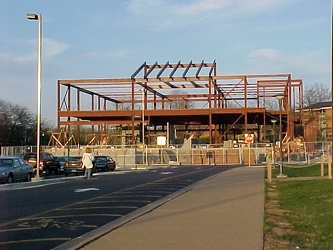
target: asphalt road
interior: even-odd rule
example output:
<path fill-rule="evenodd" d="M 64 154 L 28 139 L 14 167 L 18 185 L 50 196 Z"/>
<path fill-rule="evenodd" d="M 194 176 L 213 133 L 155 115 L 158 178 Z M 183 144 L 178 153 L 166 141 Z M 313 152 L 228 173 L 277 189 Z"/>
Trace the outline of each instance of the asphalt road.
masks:
<path fill-rule="evenodd" d="M 0 249 L 37 249 L 41 250 L 54 248 L 136 210 L 152 203 L 200 180 L 231 168 L 223 166 L 181 167 L 151 169 L 147 171 L 120 171 L 96 174 L 91 180 L 86 180 L 81 176 L 56 178 L 28 183 L 16 183 L 9 185 L 0 185 Z"/>

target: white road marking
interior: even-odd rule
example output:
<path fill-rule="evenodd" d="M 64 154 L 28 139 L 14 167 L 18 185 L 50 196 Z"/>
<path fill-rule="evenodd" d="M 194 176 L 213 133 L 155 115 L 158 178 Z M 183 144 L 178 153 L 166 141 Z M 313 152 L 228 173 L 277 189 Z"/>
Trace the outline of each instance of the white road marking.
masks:
<path fill-rule="evenodd" d="M 86 188 L 82 189 L 75 189 L 74 192 L 83 192 L 94 191 L 98 191 L 101 189 L 95 188 Z"/>
<path fill-rule="evenodd" d="M 173 174 L 173 172 L 161 172 L 162 175 L 166 175 Z"/>

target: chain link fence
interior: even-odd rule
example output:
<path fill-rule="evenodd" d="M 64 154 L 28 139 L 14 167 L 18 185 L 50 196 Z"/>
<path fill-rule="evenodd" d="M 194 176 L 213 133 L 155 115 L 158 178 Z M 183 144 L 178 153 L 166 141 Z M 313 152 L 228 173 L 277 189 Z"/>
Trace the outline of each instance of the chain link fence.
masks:
<path fill-rule="evenodd" d="M 125 147 L 121 146 L 114 146 L 92 147 L 95 155 L 109 155 L 116 161 L 118 169 L 125 170 L 157 165 L 252 165 L 265 164 L 267 156 L 270 155 L 275 163 L 280 162 L 280 149 L 277 145 L 262 143 L 255 143 L 251 144 L 235 144 L 230 147 L 223 147 L 223 145 L 194 145 L 190 148 L 185 148 L 171 147 L 167 148 L 163 147 L 151 147 L 129 146 Z M 322 156 L 326 162 L 328 156 L 332 151 L 332 142 L 306 142 L 299 145 L 289 143 L 283 144 L 282 159 L 284 164 L 316 163 L 320 163 Z M 64 148 L 50 147 L 42 147 L 41 150 L 52 153 L 55 156 L 79 156 L 83 154 L 85 147 L 68 147 Z M 18 146 L 14 147 L 1 147 L 1 155 L 21 155 L 27 152 L 36 152 L 36 146 Z"/>

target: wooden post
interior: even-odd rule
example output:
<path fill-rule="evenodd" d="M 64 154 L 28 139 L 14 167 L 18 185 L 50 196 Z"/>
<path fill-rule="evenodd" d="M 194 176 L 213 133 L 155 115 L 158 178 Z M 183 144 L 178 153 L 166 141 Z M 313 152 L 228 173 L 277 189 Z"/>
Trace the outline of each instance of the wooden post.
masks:
<path fill-rule="evenodd" d="M 324 176 L 324 156 L 322 153 L 321 158 L 321 176 Z"/>
<path fill-rule="evenodd" d="M 272 182 L 272 164 L 271 157 L 268 156 L 267 159 L 267 168 L 268 174 L 267 172 L 268 176 L 268 182 Z"/>
<path fill-rule="evenodd" d="M 328 175 L 329 179 L 332 179 L 332 157 L 333 156 L 329 155 L 328 160 Z"/>
<path fill-rule="evenodd" d="M 250 156 L 251 154 L 250 147 L 251 149 L 250 144 L 252 143 L 248 143 L 248 152 L 249 150 L 248 157 L 248 162 L 249 160 L 248 166 L 251 167 L 251 160 Z"/>

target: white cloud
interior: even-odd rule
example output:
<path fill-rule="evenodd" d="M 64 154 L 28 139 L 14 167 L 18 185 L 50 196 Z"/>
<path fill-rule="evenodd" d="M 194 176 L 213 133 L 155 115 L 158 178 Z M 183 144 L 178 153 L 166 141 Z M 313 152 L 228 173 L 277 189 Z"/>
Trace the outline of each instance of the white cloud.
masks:
<path fill-rule="evenodd" d="M 280 53 L 279 51 L 275 49 L 266 48 L 264 49 L 260 49 L 250 52 L 248 57 L 251 59 L 261 58 L 269 60 L 275 60 L 279 59 L 280 55 Z"/>
<path fill-rule="evenodd" d="M 191 26 L 197 23 L 207 22 L 207 20 L 211 22 L 221 19 L 228 19 L 230 23 L 230 18 L 239 18 L 240 15 L 251 15 L 271 10 L 280 5 L 300 0 L 216 0 L 186 0 L 182 1 L 174 0 L 131 0 L 127 2 L 127 9 L 131 14 L 125 18 L 127 23 L 131 19 L 132 25 L 140 25 L 142 28 L 147 27 L 152 27 L 156 30 L 172 29 L 182 27 Z"/>
<path fill-rule="evenodd" d="M 34 47 L 36 48 L 36 50 L 35 51 L 29 54 L 7 53 L 1 53 L 0 51 L 0 62 L 4 62 L 16 64 L 23 64 L 31 62 L 36 62 L 37 58 L 37 40 L 28 40 L 24 42 L 29 46 Z M 58 55 L 64 52 L 69 46 L 69 45 L 51 39 L 45 38 L 43 40 L 43 44 L 42 57 L 45 58 L 50 58 Z"/>
<path fill-rule="evenodd" d="M 226 11 L 220 15 L 231 14 L 238 15 L 242 12 L 252 13 L 255 12 L 260 12 L 265 11 L 274 7 L 286 3 L 290 3 L 296 0 L 236 0 L 238 1 L 232 0 L 197 0 L 195 1 L 189 1 L 192 2 L 188 4 L 184 4 L 181 6 L 176 8 L 179 13 L 184 14 L 199 14 L 203 12 L 214 11 L 218 11 L 224 10 Z"/>
<path fill-rule="evenodd" d="M 130 0 L 127 6 L 128 10 L 133 13 L 140 15 L 146 15 L 144 16 L 150 15 L 154 13 L 158 10 L 165 10 L 166 5 L 167 5 L 166 1 L 162 0 L 156 0 L 152 1 L 150 0 Z"/>
<path fill-rule="evenodd" d="M 199 1 L 195 1 L 194 3 L 182 6 L 177 8 L 179 13 L 186 14 L 195 14 L 200 12 L 214 10 L 221 9 L 231 4 L 233 2 L 229 0 L 201 0 Z"/>
<path fill-rule="evenodd" d="M 233 1 L 238 4 L 237 8 L 242 11 L 251 12 L 260 12 L 265 11 L 269 9 L 271 9 L 279 5 L 283 5 L 282 4 L 294 2 L 296 0 L 244 0 L 240 1 Z"/>
<path fill-rule="evenodd" d="M 36 56 L 35 54 L 19 55 L 12 53 L 0 53 L 0 63 L 2 62 L 8 65 L 13 64 L 19 64 L 26 63 L 34 61 L 36 61 Z"/>
<path fill-rule="evenodd" d="M 265 72 L 278 73 L 292 73 L 294 78 L 299 78 L 306 79 L 306 81 L 310 83 L 318 81 L 318 75 L 329 75 L 330 71 L 330 66 L 329 62 L 325 63 L 322 59 L 324 55 L 324 51 L 310 51 L 306 53 L 296 54 L 284 53 L 278 50 L 274 49 L 259 49 L 249 53 L 247 61 L 249 65 L 249 70 L 253 73 L 261 73 Z M 325 80 L 326 79 L 322 80 L 329 82 L 329 79 Z"/>
<path fill-rule="evenodd" d="M 193 0 L 185 1 L 188 3 L 183 3 L 183 1 L 158 0 L 150 1 L 152 0 L 130 0 L 127 6 L 128 10 L 133 13 L 141 16 L 142 15 L 147 18 L 148 17 L 157 14 L 160 16 L 162 13 L 164 17 L 168 17 L 171 19 L 176 16 L 180 14 L 196 14 L 205 11 L 215 10 L 220 9 L 232 3 L 232 0 Z M 165 13 L 169 13 L 166 16 Z"/>
<path fill-rule="evenodd" d="M 52 39 L 44 38 L 43 41 L 43 56 L 48 57 L 53 57 L 58 55 L 62 53 L 69 48 L 69 45 Z"/>
<path fill-rule="evenodd" d="M 119 50 L 104 52 L 97 52 L 87 53 L 83 55 L 84 57 L 92 59 L 96 58 L 101 59 L 117 59 L 124 58 L 128 57 L 131 53 L 131 52 L 127 50 L 119 49 Z"/>

